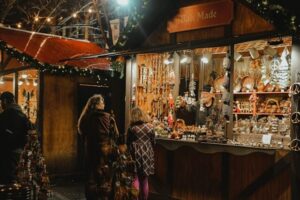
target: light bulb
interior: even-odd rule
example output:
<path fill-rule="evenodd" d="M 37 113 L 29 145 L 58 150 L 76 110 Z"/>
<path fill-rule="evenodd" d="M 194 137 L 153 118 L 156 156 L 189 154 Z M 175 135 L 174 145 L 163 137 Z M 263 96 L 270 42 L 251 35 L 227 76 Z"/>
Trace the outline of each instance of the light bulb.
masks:
<path fill-rule="evenodd" d="M 0 84 L 3 85 L 5 83 L 2 76 L 0 78 Z"/>
<path fill-rule="evenodd" d="M 129 0 L 117 0 L 117 2 L 118 4 L 123 6 L 128 5 Z"/>
<path fill-rule="evenodd" d="M 24 82 L 21 80 L 19 80 L 18 83 L 19 86 L 23 85 Z"/>

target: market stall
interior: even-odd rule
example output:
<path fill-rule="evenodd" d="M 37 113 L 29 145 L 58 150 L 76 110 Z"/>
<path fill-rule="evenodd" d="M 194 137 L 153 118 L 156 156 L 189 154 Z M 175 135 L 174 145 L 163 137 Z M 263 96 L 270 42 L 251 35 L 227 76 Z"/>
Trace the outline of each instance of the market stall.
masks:
<path fill-rule="evenodd" d="M 196 19 L 191 16 L 198 16 L 193 11 L 198 6 L 204 9 L 212 5 L 201 4 L 184 5 L 175 18 L 169 21 L 167 26 L 162 26 L 146 39 L 157 44 L 167 42 L 156 36 L 160 33 L 165 35 L 167 30 L 172 38 L 178 43 L 155 48 L 143 48 L 131 59 L 127 63 L 127 81 L 129 85 L 126 92 L 127 102 L 131 103 L 127 111 L 134 106 L 139 106 L 148 114 L 150 121 L 154 126 L 157 138 L 156 155 L 156 174 L 152 180 L 152 192 L 165 198 L 186 199 L 288 199 L 295 195 L 292 188 L 294 175 L 290 177 L 291 164 L 295 161 L 290 152 L 298 146 L 297 132 L 295 128 L 297 112 L 297 77 L 299 61 L 297 57 L 299 43 L 296 37 L 286 33 L 268 32 L 275 28 L 241 5 L 235 2 L 235 13 L 243 13 L 244 15 L 235 14 L 233 20 L 223 26 L 217 25 L 210 28 L 194 27 Z M 126 124 L 131 120 L 127 114 Z M 225 1 L 214 1 L 221 4 Z M 216 5 L 216 13 L 220 5 Z M 188 20 L 181 20 L 183 16 Z M 229 16 L 222 16 L 227 20 Z M 215 5 L 209 8 L 214 9 Z M 173 31 L 174 26 L 177 31 Z"/>

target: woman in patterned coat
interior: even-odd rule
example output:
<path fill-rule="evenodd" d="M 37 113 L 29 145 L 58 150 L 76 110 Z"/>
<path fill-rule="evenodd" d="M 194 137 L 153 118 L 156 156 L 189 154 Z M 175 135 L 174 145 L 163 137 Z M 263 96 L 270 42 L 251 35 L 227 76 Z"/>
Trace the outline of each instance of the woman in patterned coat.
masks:
<path fill-rule="evenodd" d="M 133 158 L 136 162 L 136 175 L 134 185 L 139 191 L 139 200 L 147 200 L 148 198 L 149 187 L 148 184 L 148 176 L 154 173 L 154 152 L 153 148 L 154 142 L 154 136 L 155 136 L 152 124 L 147 123 L 146 116 L 140 108 L 137 107 L 132 109 L 131 114 L 131 123 L 127 133 L 127 145 L 131 154 Z"/>

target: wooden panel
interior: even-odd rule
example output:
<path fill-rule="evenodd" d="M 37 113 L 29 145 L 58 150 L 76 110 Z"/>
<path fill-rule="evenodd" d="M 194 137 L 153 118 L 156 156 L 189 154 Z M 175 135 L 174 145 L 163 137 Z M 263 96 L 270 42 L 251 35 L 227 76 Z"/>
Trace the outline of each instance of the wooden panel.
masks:
<path fill-rule="evenodd" d="M 228 199 L 235 199 L 243 190 L 275 164 L 275 156 L 262 153 L 254 153 L 244 156 L 239 156 L 229 155 L 229 159 L 228 172 L 225 164 L 222 167 L 222 158 L 223 154 L 219 153 L 213 154 L 202 154 L 189 147 L 184 147 L 180 148 L 175 151 L 168 151 L 158 144 L 155 148 L 156 162 L 156 173 L 152 179 L 155 179 L 163 185 L 170 184 L 171 196 L 177 199 L 183 200 L 222 199 L 227 198 L 221 194 L 223 190 L 228 195 Z M 249 198 L 254 200 L 259 199 L 266 199 L 287 200 L 291 199 L 291 190 L 290 169 L 287 168 L 274 177 L 252 194 Z M 159 192 L 153 190 L 156 186 L 151 186 L 151 192 Z M 172 157 L 170 160 L 170 154 Z"/>
<path fill-rule="evenodd" d="M 225 32 L 225 28 L 223 27 L 216 27 L 212 28 L 202 29 L 185 32 L 181 32 L 176 34 L 177 38 L 177 42 L 184 42 L 200 40 L 215 39 L 224 37 Z"/>
<path fill-rule="evenodd" d="M 43 140 L 43 152 L 50 172 L 61 173 L 69 173 L 73 172 L 76 166 L 77 152 L 77 134 L 76 127 L 77 115 L 73 113 L 77 111 L 74 101 L 76 98 L 75 94 L 77 87 L 76 82 L 71 78 L 63 76 L 57 76 L 45 75 L 44 94 L 44 102 Z"/>
<path fill-rule="evenodd" d="M 176 151 L 174 155 L 173 172 L 172 196 L 176 197 L 180 199 L 189 200 L 195 199 L 199 200 L 216 199 L 221 199 L 221 176 L 221 154 L 202 154 L 195 151 L 189 148 L 183 148 Z"/>
<path fill-rule="evenodd" d="M 269 23 L 261 17 L 257 15 L 248 8 L 238 3 L 236 3 L 236 8 L 235 19 L 233 22 L 233 34 L 236 35 L 241 35 L 245 34 L 256 33 L 275 30 L 274 29 L 274 27 Z"/>
<path fill-rule="evenodd" d="M 229 170 L 230 177 L 229 184 L 230 186 L 229 199 L 233 199 L 244 189 L 251 183 L 254 181 L 275 163 L 274 156 L 271 156 L 259 153 L 255 153 L 247 156 L 237 157 L 239 156 L 230 156 L 230 165 Z M 289 170 L 286 170 L 275 177 L 265 185 L 257 190 L 251 197 L 250 199 L 286 199 L 286 200 L 290 199 L 290 183 Z"/>

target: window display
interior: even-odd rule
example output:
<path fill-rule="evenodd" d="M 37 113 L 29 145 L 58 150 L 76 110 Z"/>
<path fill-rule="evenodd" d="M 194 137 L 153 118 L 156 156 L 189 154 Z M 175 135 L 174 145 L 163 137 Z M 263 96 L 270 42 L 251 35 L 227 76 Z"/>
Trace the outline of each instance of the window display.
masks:
<path fill-rule="evenodd" d="M 281 42 L 274 45 L 266 40 L 260 40 L 243 43 L 235 45 L 235 50 L 240 56 L 239 60 L 236 60 L 234 64 L 234 76 L 235 80 L 234 87 L 234 106 L 233 110 L 234 116 L 234 142 L 251 146 L 265 146 L 272 147 L 287 148 L 290 141 L 290 122 L 291 102 L 289 92 L 289 88 L 291 84 L 291 37 L 280 38 Z M 269 135 L 273 139 L 268 143 L 264 143 L 262 139 L 263 135 Z"/>

